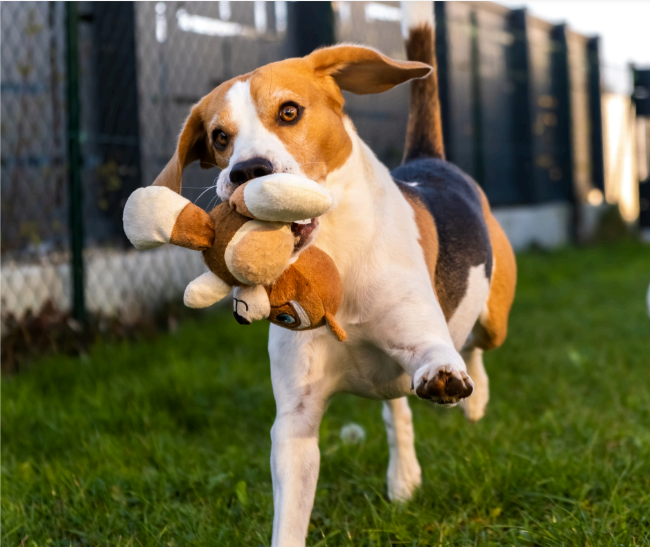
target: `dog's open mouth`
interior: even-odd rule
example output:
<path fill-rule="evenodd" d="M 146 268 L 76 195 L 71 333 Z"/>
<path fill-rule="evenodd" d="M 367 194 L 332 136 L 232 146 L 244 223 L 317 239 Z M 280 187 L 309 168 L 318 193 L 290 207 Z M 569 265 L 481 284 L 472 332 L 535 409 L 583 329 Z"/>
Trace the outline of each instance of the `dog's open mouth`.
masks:
<path fill-rule="evenodd" d="M 318 218 L 310 219 L 291 223 L 291 229 L 295 239 L 294 254 L 299 252 L 309 244 L 313 238 L 314 233 L 318 225 Z"/>

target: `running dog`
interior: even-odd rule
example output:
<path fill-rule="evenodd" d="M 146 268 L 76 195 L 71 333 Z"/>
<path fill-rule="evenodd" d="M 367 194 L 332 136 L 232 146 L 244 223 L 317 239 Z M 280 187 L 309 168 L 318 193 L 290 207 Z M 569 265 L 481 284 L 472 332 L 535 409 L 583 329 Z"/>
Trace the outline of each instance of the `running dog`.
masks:
<path fill-rule="evenodd" d="M 489 394 L 482 353 L 503 344 L 517 279 L 514 254 L 479 185 L 457 167 L 445 161 L 435 65 L 432 12 L 430 2 L 426 11 L 407 21 L 407 61 L 393 60 L 370 48 L 353 45 L 341 45 L 320 49 L 305 57 L 275 62 L 221 84 L 193 107 L 180 136 L 174 156 L 154 183 L 180 192 L 184 167 L 197 160 L 205 167 L 220 166 L 216 189 L 220 198 L 227 201 L 240 184 L 275 173 L 294 173 L 322 184 L 333 195 L 333 207 L 321 217 L 292 225 L 295 258 L 314 243 L 334 260 L 342 278 L 343 296 L 336 318 L 347 333 L 347 341 L 339 342 L 323 328 L 294 332 L 271 324 L 268 348 L 277 414 L 272 430 L 271 466 L 275 509 L 272 546 L 304 546 L 316 488 L 320 461 L 317 431 L 331 395 L 343 391 L 382 401 L 389 447 L 388 494 L 392 500 L 408 500 L 422 481 L 416 454 L 408 394 L 448 407 L 460 403 L 470 421 L 482 418 Z M 391 173 L 362 141 L 344 112 L 342 90 L 358 94 L 379 93 L 411 80 L 410 110 L 403 164 Z"/>

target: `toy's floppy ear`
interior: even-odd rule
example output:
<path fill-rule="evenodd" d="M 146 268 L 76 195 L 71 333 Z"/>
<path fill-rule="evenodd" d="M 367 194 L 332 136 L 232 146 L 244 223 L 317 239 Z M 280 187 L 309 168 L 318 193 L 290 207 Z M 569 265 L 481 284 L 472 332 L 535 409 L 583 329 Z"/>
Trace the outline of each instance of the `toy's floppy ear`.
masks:
<path fill-rule="evenodd" d="M 194 308 L 204 308 L 212 305 L 220 301 L 228 295 L 232 287 L 226 283 L 212 272 L 206 272 L 188 284 L 184 294 L 184 302 L 187 307 Z"/>
<path fill-rule="evenodd" d="M 154 186 L 164 186 L 180 194 L 182 186 L 182 173 L 186 166 L 199 159 L 203 168 L 214 167 L 215 159 L 211 153 L 203 118 L 203 103 L 204 99 L 193 107 L 191 112 L 185 123 L 179 138 L 176 151 L 166 166 L 153 183 Z"/>
<path fill-rule="evenodd" d="M 393 60 L 368 47 L 343 45 L 329 47 L 317 50 L 305 58 L 310 61 L 317 75 L 331 76 L 341 90 L 349 91 L 358 94 L 370 94 L 379 93 L 412 79 L 425 77 L 431 72 L 432 67 L 421 62 Z"/>
<path fill-rule="evenodd" d="M 215 235 L 213 223 L 208 214 L 185 198 L 167 188 L 151 186 L 144 188 L 140 188 L 131 194 L 124 208 L 123 221 L 125 233 L 133 245 L 140 250 L 154 248 L 168 243 L 195 250 L 205 250 L 213 246 Z"/>
<path fill-rule="evenodd" d="M 326 325 L 328 329 L 334 336 L 338 341 L 345 341 L 347 338 L 347 334 L 345 330 L 338 324 L 334 316 L 327 311 L 325 315 Z"/>

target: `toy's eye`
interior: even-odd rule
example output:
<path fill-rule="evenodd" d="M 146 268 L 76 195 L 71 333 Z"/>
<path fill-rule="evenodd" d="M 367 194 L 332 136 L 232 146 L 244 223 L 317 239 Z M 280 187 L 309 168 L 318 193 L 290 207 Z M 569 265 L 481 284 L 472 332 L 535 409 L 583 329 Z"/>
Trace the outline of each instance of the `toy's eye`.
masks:
<path fill-rule="evenodd" d="M 300 106 L 293 102 L 289 102 L 284 104 L 280 107 L 279 114 L 281 120 L 286 123 L 293 123 L 297 122 L 300 117 L 302 109 Z"/>
<path fill-rule="evenodd" d="M 279 323 L 288 324 L 286 325 L 292 324 L 296 322 L 295 318 L 289 314 L 285 313 L 284 313 L 277 315 L 276 319 Z"/>
<path fill-rule="evenodd" d="M 212 135 L 213 135 L 213 141 L 215 148 L 220 149 L 224 149 L 228 144 L 228 137 L 224 131 L 220 130 L 215 130 Z"/>

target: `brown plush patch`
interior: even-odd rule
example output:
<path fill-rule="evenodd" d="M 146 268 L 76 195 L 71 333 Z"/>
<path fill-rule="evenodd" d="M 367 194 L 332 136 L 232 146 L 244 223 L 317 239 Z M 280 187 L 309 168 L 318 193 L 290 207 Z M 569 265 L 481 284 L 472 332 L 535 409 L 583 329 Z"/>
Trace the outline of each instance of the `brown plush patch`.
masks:
<path fill-rule="evenodd" d="M 244 189 L 248 183 L 244 183 L 236 188 L 231 196 L 229 200 L 229 204 L 231 208 L 232 208 L 240 214 L 248 218 L 255 219 L 254 215 L 249 211 L 246 205 L 244 197 Z"/>
<path fill-rule="evenodd" d="M 335 314 L 342 299 L 342 284 L 339 272 L 330 256 L 316 247 L 311 246 L 302 253 L 300 257 L 293 266 L 309 281 L 312 288 L 319 296 L 323 301 L 325 310 Z"/>
<path fill-rule="evenodd" d="M 221 203 L 212 210 L 209 215 L 212 221 L 214 226 L 218 226 L 212 247 L 203 252 L 204 261 L 210 270 L 225 282 L 233 286 L 242 286 L 242 283 L 234 277 L 227 267 L 224 259 L 225 249 L 235 233 L 245 224 L 251 220 L 240 215 L 235 211 L 231 209 L 227 203 Z"/>
<path fill-rule="evenodd" d="M 325 317 L 327 325 L 330 331 L 335 337 L 339 341 L 345 341 L 347 338 L 347 334 L 343 328 L 338 324 L 334 316 L 330 313 L 326 313 Z"/>
<path fill-rule="evenodd" d="M 514 299 L 516 285 L 517 271 L 515 255 L 505 233 L 491 212 L 488 201 L 483 191 L 479 189 L 481 196 L 483 211 L 488 229 L 494 258 L 487 307 L 488 312 L 486 317 L 482 317 L 480 321 L 483 331 L 477 337 L 479 347 L 486 350 L 498 347 L 504 342 L 507 335 L 509 313 Z"/>
<path fill-rule="evenodd" d="M 189 202 L 183 209 L 179 215 L 174 225 L 170 239 L 170 243 L 176 245 L 194 250 L 204 251 L 212 247 L 214 242 L 215 236 L 214 225 L 208 214 L 201 208 Z"/>
<path fill-rule="evenodd" d="M 295 263 L 280 276 L 275 283 L 267 288 L 271 309 L 270 321 L 290 329 L 297 329 L 300 325 L 299 318 L 290 304 L 292 300 L 299 303 L 309 318 L 311 325 L 310 330 L 328 324 L 332 332 L 337 339 L 342 340 L 346 338 L 345 332 L 338 324 L 334 318 L 342 298 L 342 284 L 339 272 L 331 258 L 326 253 L 313 246 L 304 251 Z M 298 321 L 290 326 L 277 321 L 277 316 L 283 313 L 289 313 Z"/>
<path fill-rule="evenodd" d="M 267 285 L 274 282 L 288 267 L 290 259 L 294 249 L 295 240 L 290 230 L 283 223 L 259 223 L 250 220 L 258 225 L 234 244 L 230 262 L 226 259 L 226 263 L 231 272 L 242 281 L 250 285 Z"/>
<path fill-rule="evenodd" d="M 437 66 L 436 64 L 434 34 L 430 25 L 426 23 L 409 30 L 409 35 L 406 42 L 407 56 L 409 60 L 422 62 L 432 66 L 434 70 L 425 78 L 413 80 L 410 84 L 410 106 L 403 162 L 422 157 L 445 158 L 438 86 Z"/>

